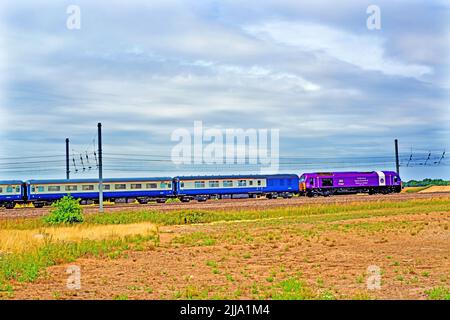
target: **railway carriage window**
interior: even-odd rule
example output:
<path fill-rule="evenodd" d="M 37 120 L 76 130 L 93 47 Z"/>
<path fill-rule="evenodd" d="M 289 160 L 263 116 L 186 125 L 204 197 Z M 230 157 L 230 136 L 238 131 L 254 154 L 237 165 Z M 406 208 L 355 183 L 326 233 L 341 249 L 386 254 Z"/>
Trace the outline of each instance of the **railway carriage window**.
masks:
<path fill-rule="evenodd" d="M 20 192 L 20 187 L 18 186 L 16 186 L 16 191 L 17 193 Z"/>
<path fill-rule="evenodd" d="M 13 191 L 13 190 L 12 186 L 8 186 L 6 189 L 6 193 L 12 193 Z"/>
<path fill-rule="evenodd" d="M 332 187 L 333 185 L 333 179 L 325 178 L 327 179 L 323 178 L 325 179 L 322 179 L 322 186 L 325 187 Z"/>
<path fill-rule="evenodd" d="M 83 191 L 93 191 L 94 189 L 94 185 L 83 185 L 82 188 Z"/>
<path fill-rule="evenodd" d="M 0 187 L 0 193 L 3 193 L 3 189 L 4 188 Z"/>
<path fill-rule="evenodd" d="M 148 183 L 146 186 L 147 189 L 155 189 L 157 188 L 157 184 L 155 183 Z"/>
<path fill-rule="evenodd" d="M 246 180 L 238 180 L 238 186 L 241 187 L 246 186 L 247 182 Z"/>
<path fill-rule="evenodd" d="M 115 190 L 125 190 L 126 188 L 126 184 L 115 184 Z"/>
<path fill-rule="evenodd" d="M 168 183 L 167 186 L 167 188 L 172 188 L 172 183 Z"/>
<path fill-rule="evenodd" d="M 142 189 L 142 184 L 131 184 L 131 189 Z"/>
<path fill-rule="evenodd" d="M 204 188 L 205 186 L 205 181 L 195 181 L 195 188 Z"/>
<path fill-rule="evenodd" d="M 38 192 L 44 192 L 44 186 L 38 186 Z"/>
<path fill-rule="evenodd" d="M 181 188 L 184 188 L 185 184 L 184 186 L 184 182 L 181 182 L 180 185 Z"/>
<path fill-rule="evenodd" d="M 161 182 L 160 185 L 161 188 L 163 189 L 167 188 L 168 185 L 167 182 Z"/>
<path fill-rule="evenodd" d="M 103 190 L 110 190 L 110 186 L 108 183 L 107 185 L 103 185 Z"/>
<path fill-rule="evenodd" d="M 251 186 L 253 186 L 253 181 L 251 179 L 249 182 L 250 187 Z"/>
<path fill-rule="evenodd" d="M 310 181 L 309 182 L 311 186 L 314 186 L 314 178 L 310 178 Z"/>
<path fill-rule="evenodd" d="M 257 183 L 258 186 L 261 186 L 262 182 L 261 184 L 261 180 L 258 180 Z"/>
<path fill-rule="evenodd" d="M 77 191 L 77 186 L 75 185 L 69 185 L 65 186 L 65 191 Z"/>
<path fill-rule="evenodd" d="M 211 188 L 215 188 L 219 187 L 219 181 L 209 181 L 209 187 Z"/>
<path fill-rule="evenodd" d="M 233 187 L 233 181 L 231 180 L 224 180 L 223 183 L 223 187 Z"/>
<path fill-rule="evenodd" d="M 48 186 L 48 189 L 46 189 L 50 192 L 58 192 L 62 189 L 61 188 L 60 186 Z"/>

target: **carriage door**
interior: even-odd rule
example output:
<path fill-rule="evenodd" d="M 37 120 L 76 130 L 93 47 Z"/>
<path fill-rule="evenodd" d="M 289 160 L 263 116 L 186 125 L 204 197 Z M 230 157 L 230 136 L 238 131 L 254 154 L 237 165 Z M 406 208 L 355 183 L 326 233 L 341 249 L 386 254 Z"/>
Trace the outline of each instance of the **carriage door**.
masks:
<path fill-rule="evenodd" d="M 379 186 L 386 186 L 386 179 L 385 174 L 381 171 L 377 171 L 378 178 L 379 182 Z"/>

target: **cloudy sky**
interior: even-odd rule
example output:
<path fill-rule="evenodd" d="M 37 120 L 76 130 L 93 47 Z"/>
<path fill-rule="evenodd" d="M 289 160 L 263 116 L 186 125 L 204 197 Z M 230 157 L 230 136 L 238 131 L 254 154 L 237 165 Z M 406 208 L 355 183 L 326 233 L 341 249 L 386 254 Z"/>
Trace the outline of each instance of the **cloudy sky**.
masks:
<path fill-rule="evenodd" d="M 280 156 L 299 160 L 298 172 L 314 169 L 362 168 L 361 163 L 367 163 L 366 170 L 395 169 L 391 160 L 394 139 L 398 137 L 404 162 L 413 149 L 413 162 L 401 171 L 406 178 L 442 177 L 450 179 L 449 160 L 444 158 L 440 166 L 420 165 L 431 151 L 430 165 L 437 162 L 444 149 L 450 150 L 449 68 L 450 64 L 450 6 L 448 1 L 322 1 L 281 0 L 267 1 L 110 1 L 7 1 L 0 3 L 0 139 L 0 178 L 20 178 L 64 176 L 64 164 L 58 156 L 64 155 L 64 139 L 70 136 L 74 153 L 93 152 L 97 121 L 103 122 L 105 153 L 110 153 L 108 176 L 139 173 L 125 168 L 128 160 L 115 167 L 111 163 L 123 161 L 113 157 L 128 154 L 136 160 L 154 155 L 168 158 L 175 143 L 169 139 L 173 131 L 180 128 L 190 129 L 197 119 L 207 128 L 280 129 Z M 381 11 L 381 30 L 367 29 L 367 6 L 377 4 Z M 68 5 L 78 5 L 81 11 L 80 29 L 67 29 Z M 157 171 L 162 162 L 154 162 L 145 176 Z M 323 163 L 316 168 L 307 166 L 314 157 Z"/>

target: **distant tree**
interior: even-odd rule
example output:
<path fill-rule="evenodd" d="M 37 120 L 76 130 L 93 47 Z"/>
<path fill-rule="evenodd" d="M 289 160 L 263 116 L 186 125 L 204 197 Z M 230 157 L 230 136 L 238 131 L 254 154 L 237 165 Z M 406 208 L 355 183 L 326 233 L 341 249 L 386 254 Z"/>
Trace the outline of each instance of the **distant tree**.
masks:
<path fill-rule="evenodd" d="M 448 181 L 441 179 L 431 179 L 427 178 L 420 181 L 416 180 L 410 180 L 404 183 L 404 186 L 407 187 L 412 187 L 431 186 L 446 186 L 450 185 L 450 181 Z"/>

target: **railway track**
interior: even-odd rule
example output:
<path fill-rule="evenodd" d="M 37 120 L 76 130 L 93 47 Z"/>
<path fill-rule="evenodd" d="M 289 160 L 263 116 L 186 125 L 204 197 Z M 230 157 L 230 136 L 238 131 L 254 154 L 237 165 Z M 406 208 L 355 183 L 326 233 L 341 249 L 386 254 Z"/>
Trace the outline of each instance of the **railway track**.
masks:
<path fill-rule="evenodd" d="M 109 205 L 105 206 L 105 213 L 125 211 L 155 210 L 163 212 L 177 210 L 219 210 L 262 209 L 289 206 L 327 204 L 334 204 L 354 202 L 402 201 L 417 199 L 429 199 L 439 197 L 450 197 L 450 193 L 406 193 L 383 195 L 343 195 L 327 197 L 308 198 L 306 197 L 296 197 L 289 199 L 277 198 L 279 199 L 268 199 L 264 198 L 254 199 L 233 199 L 211 200 L 205 202 L 175 203 L 159 204 L 155 203 L 142 205 L 138 204 L 123 204 Z M 5 208 L 0 209 L 0 219 L 9 219 L 44 216 L 49 213 L 50 207 L 42 208 L 22 208 L 6 210 Z M 84 213 L 89 214 L 93 214 L 98 213 L 98 206 L 84 206 Z"/>

